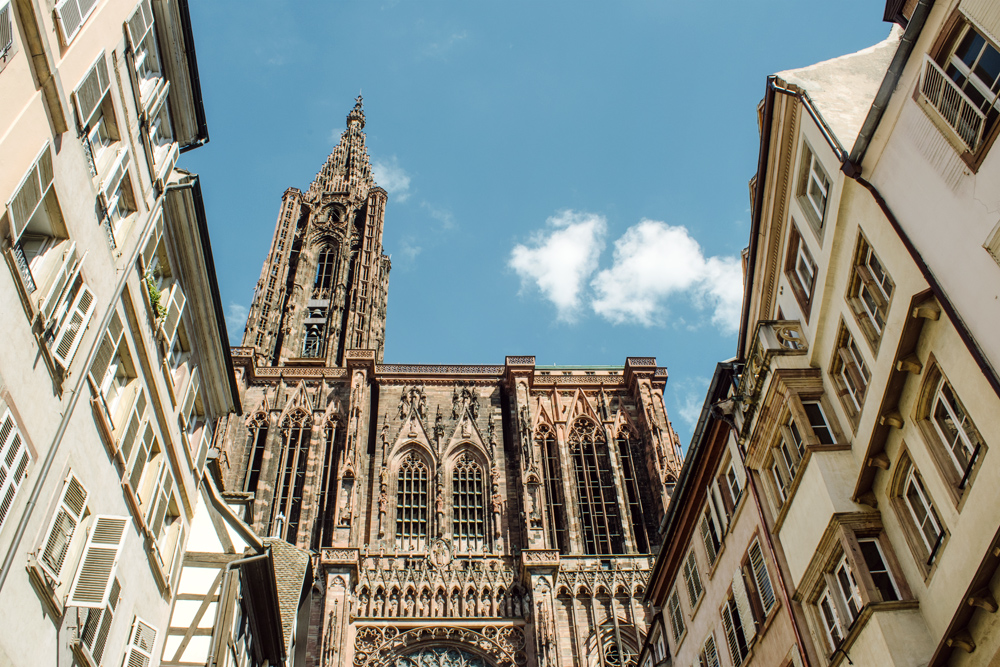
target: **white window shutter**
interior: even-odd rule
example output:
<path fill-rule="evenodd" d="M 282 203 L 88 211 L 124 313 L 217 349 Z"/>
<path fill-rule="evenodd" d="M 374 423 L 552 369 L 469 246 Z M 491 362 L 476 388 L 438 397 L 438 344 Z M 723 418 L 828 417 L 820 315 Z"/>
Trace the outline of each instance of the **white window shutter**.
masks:
<path fill-rule="evenodd" d="M 26 476 L 31 457 L 26 444 L 13 416 L 10 409 L 6 409 L 0 422 L 0 527 L 3 526 L 23 481 Z"/>
<path fill-rule="evenodd" d="M 91 377 L 98 388 L 102 388 L 105 380 L 105 376 L 118 349 L 124 329 L 120 315 L 117 310 L 113 314 L 107 330 L 102 338 L 101 343 L 94 361 L 91 367 Z"/>
<path fill-rule="evenodd" d="M 65 484 L 61 498 L 41 550 L 39 564 L 52 578 L 58 581 L 74 534 L 86 512 L 88 491 L 76 476 L 71 475 Z"/>
<path fill-rule="evenodd" d="M 95 519 L 85 547 L 80 566 L 70 593 L 67 605 L 80 607 L 101 608 L 106 605 L 117 567 L 119 558 L 130 524 L 129 517 L 98 515 Z"/>
<path fill-rule="evenodd" d="M 88 613 L 84 626 L 80 631 L 80 639 L 83 645 L 89 650 L 95 664 L 100 665 L 103 657 L 115 611 L 121 596 L 121 584 L 116 577 L 109 594 L 107 606 L 100 610 L 92 610 Z"/>
<path fill-rule="evenodd" d="M 81 13 L 77 0 L 62 0 L 56 4 L 55 10 L 58 24 L 59 24 L 64 43 L 68 45 L 76 35 L 83 23 L 84 19 Z"/>
<path fill-rule="evenodd" d="M 153 652 L 157 633 L 154 627 L 140 618 L 135 616 L 128 644 L 128 651 L 122 667 L 148 667 L 153 662 Z"/>
<path fill-rule="evenodd" d="M 712 495 L 712 502 L 719 519 L 721 529 L 720 534 L 723 534 L 728 527 L 729 523 L 729 517 L 726 511 L 726 507 L 722 499 L 722 495 L 717 480 L 712 482 L 710 490 Z"/>
<path fill-rule="evenodd" d="M 756 585 L 765 615 L 769 613 L 775 604 L 775 596 L 773 588 L 759 542 L 756 539 L 751 545 L 749 551 L 750 560 L 754 575 Z"/>
<path fill-rule="evenodd" d="M 94 295 L 85 283 L 81 283 L 80 288 L 63 321 L 62 325 L 56 333 L 54 340 L 53 355 L 64 369 L 68 369 L 93 313 L 94 307 Z"/>
<path fill-rule="evenodd" d="M 147 524 L 155 539 L 159 538 L 166 512 L 173 495 L 174 480 L 168 462 L 163 461 L 157 487 L 154 491 L 150 508 L 146 517 Z"/>
<path fill-rule="evenodd" d="M 186 297 L 180 284 L 175 281 L 170 293 L 162 325 L 165 340 L 168 342 L 172 341 L 180 322 L 186 303 Z"/>
<path fill-rule="evenodd" d="M 151 424 L 147 421 L 143 437 L 139 439 L 133 456 L 129 462 L 126 470 L 126 474 L 133 491 L 138 494 L 144 468 L 149 459 L 156 438 Z"/>
<path fill-rule="evenodd" d="M 76 105 L 80 126 L 85 128 L 89 126 L 105 95 L 110 87 L 110 81 L 105 54 L 102 52 L 99 58 L 85 76 L 75 91 Z"/>
<path fill-rule="evenodd" d="M 184 429 L 189 431 L 193 428 L 193 424 L 188 421 L 200 390 L 200 377 L 198 368 L 194 367 L 191 374 L 180 410 L 180 414 Z"/>
<path fill-rule="evenodd" d="M 72 241 L 63 254 L 60 266 L 44 299 L 41 303 L 41 312 L 46 328 L 54 315 L 67 287 L 72 284 L 80 270 L 83 259 L 77 256 L 75 241 Z"/>
<path fill-rule="evenodd" d="M 48 143 L 47 142 L 35 162 L 24 177 L 12 197 L 7 203 L 11 221 L 13 241 L 18 240 L 37 209 L 41 204 L 53 180 L 52 158 Z"/>
<path fill-rule="evenodd" d="M 9 2 L 0 8 L 0 57 L 5 56 L 13 44 L 13 28 L 11 4 Z"/>
<path fill-rule="evenodd" d="M 142 387 L 140 387 L 126 422 L 126 427 L 118 443 L 118 449 L 127 464 L 131 457 L 133 447 L 136 441 L 146 408 L 146 400 Z"/>
<path fill-rule="evenodd" d="M 212 431 L 207 420 L 202 428 L 199 440 L 199 444 L 196 456 L 196 469 L 199 475 L 204 468 L 206 462 L 209 449 L 210 449 L 213 435 Z"/>
<path fill-rule="evenodd" d="M 739 647 L 731 612 L 730 606 L 728 602 L 722 606 L 722 618 L 728 646 L 733 665 L 740 665 L 742 662 L 742 655 Z"/>
<path fill-rule="evenodd" d="M 142 265 L 144 273 L 148 273 L 152 262 L 155 255 L 163 234 L 163 217 L 160 213 L 153 224 L 152 229 L 142 252 Z"/>
<path fill-rule="evenodd" d="M 717 533 L 721 543 L 724 530 L 722 521 L 718 514 L 714 493 L 714 484 L 706 486 L 706 502 L 711 520 L 715 527 Z"/>
<path fill-rule="evenodd" d="M 185 529 L 182 523 L 175 548 L 170 571 L 171 587 L 175 589 L 180 576 L 185 550 Z"/>
<path fill-rule="evenodd" d="M 130 154 L 127 148 L 124 147 L 120 149 L 115 162 L 107 177 L 101 187 L 101 194 L 104 207 L 108 208 L 113 198 L 115 193 L 121 185 L 122 181 L 128 178 L 128 174 L 127 170 L 130 164 Z"/>
<path fill-rule="evenodd" d="M 709 524 L 710 520 L 707 514 L 702 516 L 701 528 L 701 532 L 709 563 L 714 563 L 717 554 L 711 533 L 710 534 L 711 528 Z"/>
<path fill-rule="evenodd" d="M 132 15 L 127 21 L 125 26 L 130 45 L 134 51 L 139 43 L 141 43 L 145 36 L 151 28 L 153 23 L 153 16 L 149 0 L 141 0 Z"/>
<path fill-rule="evenodd" d="M 741 567 L 737 567 L 733 577 L 733 582 L 732 589 L 734 598 L 745 638 L 748 645 L 756 633 L 755 621 L 751 609 Z"/>

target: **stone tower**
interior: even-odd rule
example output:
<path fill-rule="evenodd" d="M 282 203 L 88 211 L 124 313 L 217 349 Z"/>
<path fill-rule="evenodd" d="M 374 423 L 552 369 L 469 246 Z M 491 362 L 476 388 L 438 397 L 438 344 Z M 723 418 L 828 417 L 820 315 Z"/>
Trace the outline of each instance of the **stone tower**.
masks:
<path fill-rule="evenodd" d="M 220 425 L 216 473 L 222 478 L 229 502 L 245 504 L 245 520 L 258 534 L 282 539 L 313 552 L 316 574 L 309 629 L 297 635 L 303 664 L 313 666 L 461 665 L 465 667 L 634 665 L 648 623 L 641 601 L 662 518 L 681 465 L 680 452 L 661 399 L 668 374 L 651 358 L 630 357 L 618 367 L 536 367 L 534 356 L 509 356 L 499 365 L 382 364 L 388 263 L 380 246 L 387 194 L 373 182 L 364 143 L 361 99 L 348 116 L 348 128 L 308 191 L 286 190 L 268 260 L 263 269 L 242 346 L 232 350 L 244 413 Z"/>
<path fill-rule="evenodd" d="M 373 181 L 364 135 L 365 118 L 360 95 L 347 118 L 347 129 L 306 192 L 293 187 L 285 190 L 268 258 L 262 268 L 242 345 L 254 348 L 259 362 L 277 366 L 286 363 L 312 363 L 329 366 L 343 366 L 346 349 L 374 349 L 377 362 L 382 362 L 390 258 L 382 253 L 382 236 L 387 193 Z"/>

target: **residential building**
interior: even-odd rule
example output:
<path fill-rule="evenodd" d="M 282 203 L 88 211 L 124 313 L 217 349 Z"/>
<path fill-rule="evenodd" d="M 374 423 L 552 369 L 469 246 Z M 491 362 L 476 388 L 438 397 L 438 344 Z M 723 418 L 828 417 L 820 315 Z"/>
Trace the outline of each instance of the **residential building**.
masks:
<path fill-rule="evenodd" d="M 0 309 L 5 318 L 0 370 L 0 664 L 149 665 L 158 661 L 216 418 L 239 407 L 212 260 L 199 180 L 176 166 L 178 154 L 208 141 L 190 21 L 185 0 L 65 0 L 47 5 L 29 0 L 0 1 L 0 197 L 3 203 L 0 231 L 5 268 L 0 271 Z"/>
<path fill-rule="evenodd" d="M 262 269 L 241 347 L 232 350 L 245 415 L 220 426 L 220 455 L 211 465 L 230 497 L 244 499 L 243 521 L 254 531 L 312 551 L 317 579 L 308 630 L 308 664 L 533 665 L 633 664 L 647 623 L 641 600 L 659 525 L 680 468 L 680 453 L 661 398 L 667 372 L 653 358 L 629 357 L 622 366 L 537 367 L 532 356 L 508 356 L 502 365 L 423 365 L 382 363 L 390 263 L 381 245 L 388 195 L 373 182 L 364 133 L 365 117 L 360 98 L 347 117 L 347 129 L 308 189 L 289 188 L 284 194 L 269 254 Z"/>

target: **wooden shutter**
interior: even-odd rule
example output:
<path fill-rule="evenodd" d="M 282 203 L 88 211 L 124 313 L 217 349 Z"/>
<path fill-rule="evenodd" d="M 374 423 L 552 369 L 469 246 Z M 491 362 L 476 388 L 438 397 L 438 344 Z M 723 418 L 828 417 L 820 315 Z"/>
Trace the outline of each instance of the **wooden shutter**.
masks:
<path fill-rule="evenodd" d="M 99 389 L 103 391 L 106 374 L 117 351 L 123 334 L 123 325 L 117 309 L 113 314 L 108 329 L 103 336 L 94 362 L 91 367 L 91 378 Z"/>
<path fill-rule="evenodd" d="M 145 397 L 143 388 L 139 387 L 136 398 L 130 411 L 126 422 L 126 426 L 118 443 L 118 448 L 126 464 L 129 462 L 132 452 L 133 447 L 136 441 L 145 412 L 147 402 Z"/>
<path fill-rule="evenodd" d="M 119 188 L 124 180 L 128 178 L 128 174 L 127 170 L 130 164 L 130 154 L 127 148 L 121 148 L 117 156 L 115 162 L 107 177 L 101 187 L 102 203 L 106 210 L 109 208 L 116 192 Z"/>
<path fill-rule="evenodd" d="M 183 562 L 185 550 L 185 527 L 181 524 L 170 568 L 170 582 L 171 588 L 175 589 L 179 580 Z"/>
<path fill-rule="evenodd" d="M 62 495 L 41 550 L 39 564 L 45 572 L 58 581 L 74 534 L 86 512 L 88 491 L 76 476 L 70 475 L 64 486 Z"/>
<path fill-rule="evenodd" d="M 62 322 L 54 338 L 53 356 L 61 364 L 64 369 L 68 369 L 85 331 L 94 310 L 94 295 L 85 283 L 80 282 L 80 287 Z"/>
<path fill-rule="evenodd" d="M 168 343 L 172 341 L 178 326 L 186 304 L 186 297 L 179 283 L 175 281 L 170 293 L 168 301 L 166 305 L 166 312 L 162 323 L 164 338 Z"/>
<path fill-rule="evenodd" d="M 706 663 L 708 667 L 720 667 L 720 662 L 716 645 L 714 638 L 714 635 L 710 634 L 707 639 L 705 645 L 705 649 Z"/>
<path fill-rule="evenodd" d="M 61 0 L 56 4 L 55 12 L 65 45 L 69 45 L 78 32 L 96 4 L 96 0 Z"/>
<path fill-rule="evenodd" d="M 732 586 L 733 596 L 739 616 L 745 639 L 748 645 L 756 633 L 755 620 L 750 605 L 749 598 L 743 576 L 742 567 L 738 567 L 734 573 Z"/>
<path fill-rule="evenodd" d="M 74 93 L 79 123 L 82 128 L 88 128 L 101 105 L 103 99 L 110 87 L 110 82 L 105 54 L 103 50 L 100 56 L 93 66 L 84 77 Z"/>
<path fill-rule="evenodd" d="M 190 418 L 191 413 L 196 401 L 200 387 L 200 379 L 198 367 L 194 367 L 191 374 L 180 410 L 180 416 L 184 428 L 189 431 L 193 428 L 195 419 Z"/>
<path fill-rule="evenodd" d="M 101 608 L 107 604 L 112 583 L 117 569 L 118 561 L 130 524 L 129 517 L 100 515 L 94 518 L 94 524 L 89 535 L 77 574 L 66 606 Z"/>
<path fill-rule="evenodd" d="M 749 552 L 750 562 L 753 572 L 757 590 L 760 596 L 763 610 L 765 614 L 768 614 L 775 604 L 775 597 L 773 588 L 759 542 L 755 539 L 750 547 Z"/>
<path fill-rule="evenodd" d="M 742 655 L 739 646 L 732 617 L 731 606 L 730 601 L 727 601 L 722 608 L 722 618 L 727 642 L 733 665 L 738 666 L 742 664 Z"/>
<path fill-rule="evenodd" d="M 157 631 L 149 624 L 138 617 L 135 617 L 130 635 L 127 653 L 122 667 L 148 667 L 152 662 Z"/>
<path fill-rule="evenodd" d="M 90 610 L 81 632 L 81 642 L 89 650 L 95 664 L 100 665 L 104 652 L 114 613 L 120 600 L 121 588 L 120 581 L 116 578 L 113 583 L 109 594 L 107 606 L 100 610 Z"/>
<path fill-rule="evenodd" d="M 153 223 L 151 231 L 142 252 L 142 268 L 144 273 L 149 273 L 152 261 L 156 255 L 157 249 L 161 241 L 163 233 L 163 219 L 162 213 L 157 215 L 155 222 Z"/>
<path fill-rule="evenodd" d="M 711 528 L 707 512 L 702 518 L 701 527 L 701 532 L 709 563 L 714 563 L 717 554 L 712 536 L 710 532 Z"/>
<path fill-rule="evenodd" d="M 44 299 L 41 303 L 41 313 L 47 329 L 54 316 L 68 286 L 72 285 L 79 273 L 83 258 L 77 256 L 75 241 L 69 243 L 68 247 L 63 253 L 60 266 Z"/>
<path fill-rule="evenodd" d="M 130 485 L 135 493 L 138 494 L 141 481 L 144 469 L 154 449 L 154 445 L 158 447 L 157 441 L 151 423 L 147 422 L 142 438 L 138 440 L 134 455 L 128 465 L 126 472 Z"/>
<path fill-rule="evenodd" d="M 0 7 L 0 57 L 4 57 L 13 45 L 13 26 L 10 3 L 6 3 L 3 7 Z"/>
<path fill-rule="evenodd" d="M 200 476 L 200 474 L 204 467 L 207 459 L 208 452 L 211 446 L 213 435 L 212 429 L 208 420 L 206 419 L 199 438 L 199 445 L 196 456 L 196 468 Z"/>
<path fill-rule="evenodd" d="M 0 422 L 0 527 L 3 526 L 26 475 L 31 456 L 23 437 L 18 428 L 10 409 L 6 409 Z"/>
<path fill-rule="evenodd" d="M 154 19 L 149 0 L 141 0 L 132 15 L 127 21 L 125 26 L 130 45 L 134 52 L 138 46 L 152 27 Z"/>
<path fill-rule="evenodd" d="M 52 184 L 53 179 L 52 160 L 49 144 L 47 142 L 35 162 L 24 177 L 15 192 L 7 204 L 12 226 L 12 235 L 15 242 L 19 239 L 25 228 L 40 205 Z"/>
<path fill-rule="evenodd" d="M 156 487 L 151 496 L 151 503 L 146 518 L 147 524 L 155 539 L 159 539 L 165 515 L 173 496 L 174 479 L 168 463 L 165 459 L 161 465 Z"/>

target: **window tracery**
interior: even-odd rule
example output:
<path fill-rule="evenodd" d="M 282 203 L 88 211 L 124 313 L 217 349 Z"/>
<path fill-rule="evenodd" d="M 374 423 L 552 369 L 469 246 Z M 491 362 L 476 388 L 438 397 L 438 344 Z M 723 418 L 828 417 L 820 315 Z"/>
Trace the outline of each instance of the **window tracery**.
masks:
<path fill-rule="evenodd" d="M 456 648 L 427 648 L 396 659 L 393 667 L 487 667 L 486 663 L 480 658 Z"/>
<path fill-rule="evenodd" d="M 636 438 L 627 427 L 623 427 L 618 432 L 617 441 L 618 449 L 624 480 L 624 484 L 628 502 L 628 511 L 631 518 L 636 551 L 640 553 L 649 553 L 650 549 L 640 491 L 640 483 L 645 481 L 645 470 L 634 464 L 632 453 L 632 443 Z M 643 484 L 647 489 L 649 484 Z"/>
<path fill-rule="evenodd" d="M 319 299 L 330 298 L 330 291 L 333 285 L 336 251 L 330 248 L 326 248 L 320 251 L 317 261 L 317 268 L 314 283 L 314 297 Z"/>
<path fill-rule="evenodd" d="M 484 475 L 482 468 L 469 453 L 465 452 L 460 456 L 452 472 L 453 487 L 452 504 L 452 530 L 455 549 L 459 552 L 482 552 L 486 546 L 486 524 Z"/>
<path fill-rule="evenodd" d="M 336 493 L 335 482 L 337 477 L 335 453 L 336 422 L 331 420 L 326 422 L 323 429 L 324 454 L 320 495 L 319 520 L 321 524 L 321 531 L 317 531 L 314 535 L 314 543 L 321 540 L 324 547 L 332 546 L 335 516 L 335 509 L 328 500 L 334 498 Z"/>
<path fill-rule="evenodd" d="M 285 418 L 282 424 L 282 432 L 284 440 L 283 461 L 281 468 L 279 482 L 276 488 L 281 490 L 275 505 L 276 513 L 272 516 L 271 533 L 293 544 L 295 543 L 299 526 L 308 452 L 311 435 L 311 419 L 304 411 L 298 410 Z"/>
<path fill-rule="evenodd" d="M 420 551 L 426 549 L 428 533 L 428 494 L 429 478 L 427 465 L 415 452 L 409 452 L 400 463 L 397 478 L 396 533 L 396 548 L 401 551 Z"/>
<path fill-rule="evenodd" d="M 611 464 L 609 459 L 607 443 L 599 425 L 587 419 L 581 418 L 574 423 L 568 439 L 570 454 L 573 458 L 576 476 L 577 495 L 584 540 L 584 552 L 588 554 L 624 554 L 621 526 Z"/>
<path fill-rule="evenodd" d="M 250 446 L 252 452 L 250 460 L 249 470 L 246 480 L 245 492 L 256 494 L 261 473 L 268 429 L 267 416 L 263 413 L 259 413 L 251 419 L 248 428 L 248 437 L 247 441 Z"/>
<path fill-rule="evenodd" d="M 562 484 L 562 477 L 557 444 L 554 432 L 549 426 L 542 424 L 536 432 L 535 440 L 543 456 L 546 495 L 549 511 L 547 512 L 550 546 L 557 549 L 564 554 L 568 553 L 569 549 Z"/>

